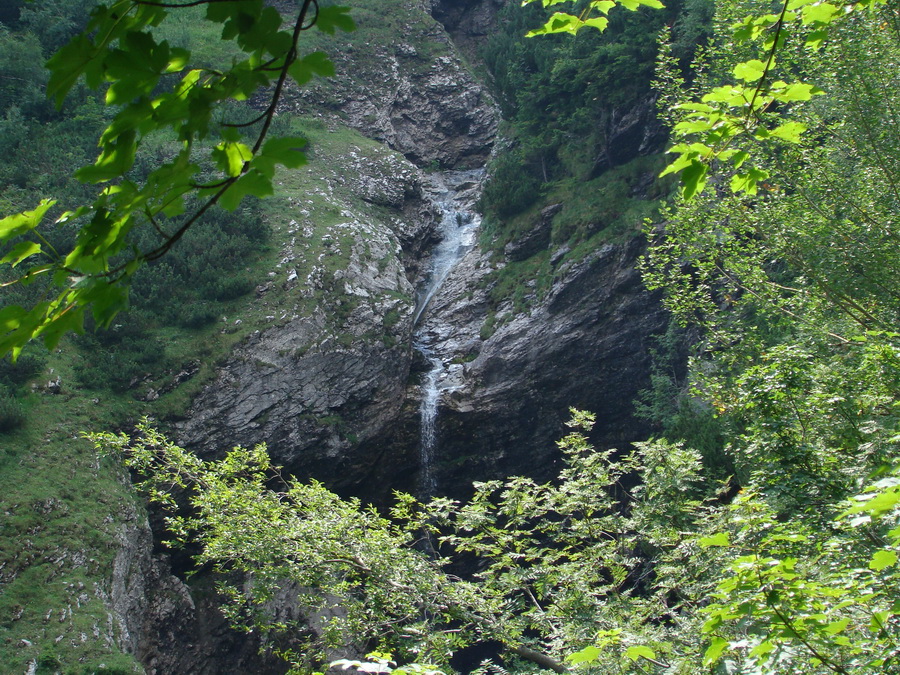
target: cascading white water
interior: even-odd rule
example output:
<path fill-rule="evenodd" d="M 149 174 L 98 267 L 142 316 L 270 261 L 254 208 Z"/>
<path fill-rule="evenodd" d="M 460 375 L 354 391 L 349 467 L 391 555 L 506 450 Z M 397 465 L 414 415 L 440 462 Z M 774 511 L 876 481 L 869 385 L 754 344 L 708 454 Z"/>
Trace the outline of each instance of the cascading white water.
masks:
<path fill-rule="evenodd" d="M 439 231 L 441 239 L 433 252 L 426 281 L 419 292 L 414 319 L 414 346 L 431 365 L 423 381 L 420 412 L 420 497 L 434 496 L 437 487 L 434 470 L 435 451 L 437 446 L 437 421 L 441 395 L 452 387 L 446 383 L 447 366 L 437 352 L 440 345 L 435 343 L 428 330 L 428 318 L 425 312 L 436 294 L 457 264 L 475 244 L 481 217 L 473 211 L 472 189 L 464 190 L 460 186 L 470 187 L 481 182 L 484 170 L 440 172 L 431 176 L 431 190 L 434 203 L 440 208 L 442 215 Z"/>

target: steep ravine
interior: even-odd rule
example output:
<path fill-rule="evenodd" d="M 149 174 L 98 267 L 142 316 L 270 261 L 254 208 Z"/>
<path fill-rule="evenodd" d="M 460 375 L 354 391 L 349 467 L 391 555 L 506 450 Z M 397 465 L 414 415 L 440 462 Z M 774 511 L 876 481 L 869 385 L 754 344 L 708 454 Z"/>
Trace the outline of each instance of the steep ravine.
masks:
<path fill-rule="evenodd" d="M 276 461 L 297 474 L 316 477 L 345 492 L 362 492 L 383 499 L 392 487 L 414 488 L 418 477 L 415 446 L 399 457 L 389 456 L 387 445 L 373 451 L 374 444 L 402 417 L 415 352 L 412 343 L 417 283 L 425 272 L 428 251 L 434 246 L 441 212 L 425 189 L 426 176 L 409 158 L 424 166 L 479 166 L 487 159 L 498 121 L 494 103 L 464 65 L 438 23 L 417 19 L 424 33 L 443 44 L 434 58 L 408 33 L 409 44 L 383 59 L 380 46 L 372 45 L 375 60 L 349 50 L 338 57 L 339 69 L 357 75 L 353 80 L 337 78 L 322 108 L 294 98 L 294 109 L 319 121 L 321 141 L 312 143 L 309 178 L 298 182 L 302 189 L 286 192 L 294 210 L 281 228 L 280 262 L 257 287 L 256 309 L 269 324 L 238 345 L 173 430 L 177 440 L 209 457 L 236 444 L 267 443 Z M 139 657 L 149 673 L 280 673 L 285 667 L 276 659 L 258 654 L 258 639 L 229 630 L 217 609 L 209 581 L 195 576 L 188 586 L 172 572 L 170 555 L 153 547 L 149 524 L 136 514 L 121 528 L 120 547 L 107 601 L 118 622 L 121 648 Z M 403 154 L 350 142 L 346 156 L 335 156 L 326 140 L 344 138 L 344 123 L 359 128 Z"/>
<path fill-rule="evenodd" d="M 412 41 L 389 47 L 373 46 L 364 61 L 355 65 L 352 50 L 338 58 L 343 69 L 359 73 L 361 78 L 328 91 L 324 108 L 313 105 L 315 90 L 293 97 L 289 108 L 319 117 L 329 131 L 347 123 L 398 151 L 350 156 L 321 170 L 322 188 L 308 204 L 299 198 L 281 263 L 256 290 L 261 306 L 274 286 L 301 301 L 326 295 L 330 301 L 307 313 L 280 305 L 270 327 L 253 334 L 236 348 L 175 427 L 176 440 L 210 457 L 236 444 L 266 443 L 276 462 L 302 476 L 313 476 L 342 492 L 384 502 L 392 489 L 418 490 L 422 487 L 421 406 L 428 371 L 439 361 L 442 384 L 434 421 L 437 441 L 424 492 L 463 493 L 470 482 L 519 472 L 546 477 L 554 472 L 555 446 L 571 405 L 598 413 L 596 442 L 612 447 L 641 437 L 644 431 L 631 415 L 631 401 L 649 379 L 649 339 L 667 323 L 657 299 L 643 289 L 634 265 L 643 245 L 637 240 L 609 243 L 577 260 L 560 257 L 553 286 L 544 297 L 532 296 L 528 313 L 515 313 L 511 304 L 491 306 L 490 273 L 506 262 L 473 247 L 449 273 L 416 320 L 416 294 L 428 271 L 428 255 L 438 241 L 439 209 L 430 195 L 422 168 L 484 166 L 498 125 L 497 109 L 436 22 L 424 32 L 445 47 L 430 61 L 427 48 Z M 136 653 L 151 673 L 282 672 L 283 666 L 256 654 L 258 642 L 227 630 L 214 607 L 214 597 L 202 584 L 191 589 L 169 572 L 167 558 L 151 554 L 149 527 L 137 519 L 124 529 L 111 602 L 120 618 L 129 651 Z M 469 3 L 463 14 L 449 2 L 430 1 L 436 17 L 443 18 L 458 39 L 478 42 L 465 22 L 481 25 L 500 3 L 491 0 Z M 326 248 L 303 268 L 304 236 L 313 231 L 322 204 L 331 212 Z M 414 348 L 414 340 L 425 341 L 431 361 Z M 484 324 L 490 314 L 498 318 L 492 330 Z"/>
<path fill-rule="evenodd" d="M 434 174 L 432 181 L 432 195 L 442 214 L 438 233 L 441 239 L 431 255 L 427 274 L 419 289 L 413 321 L 413 347 L 428 366 L 421 380 L 419 411 L 419 476 L 417 493 L 422 500 L 434 496 L 438 491 L 435 462 L 438 445 L 437 422 L 443 397 L 454 391 L 456 384 L 455 371 L 461 364 L 447 363 L 442 352 L 445 348 L 440 334 L 432 330 L 430 307 L 465 255 L 475 247 L 482 218 L 474 211 L 484 177 L 484 169 Z"/>

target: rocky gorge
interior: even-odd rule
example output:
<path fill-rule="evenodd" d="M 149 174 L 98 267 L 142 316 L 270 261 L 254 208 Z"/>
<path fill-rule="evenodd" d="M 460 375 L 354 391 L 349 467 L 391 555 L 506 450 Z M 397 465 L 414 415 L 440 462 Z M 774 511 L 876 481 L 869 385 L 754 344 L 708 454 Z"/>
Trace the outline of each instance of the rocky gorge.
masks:
<path fill-rule="evenodd" d="M 441 34 L 450 51 L 429 63 L 404 66 L 402 46 L 392 56 L 374 47 L 384 71 L 358 81 L 379 83 L 373 88 L 337 82 L 337 92 L 324 95 L 341 120 L 406 156 L 390 158 L 387 168 L 374 162 L 356 168 L 356 184 L 351 187 L 363 200 L 387 206 L 399 215 L 386 227 L 361 216 L 345 225 L 355 238 L 349 263 L 334 275 L 354 306 L 346 317 L 326 317 L 328 307 L 259 333 L 239 346 L 211 384 L 196 398 L 176 437 L 186 445 L 208 453 L 264 441 L 277 459 L 292 471 L 321 479 L 333 487 L 379 500 L 398 487 L 415 490 L 418 472 L 418 414 L 423 364 L 413 346 L 417 323 L 454 380 L 452 394 L 443 398 L 437 434 L 441 437 L 440 473 L 448 486 L 464 484 L 476 477 L 552 471 L 549 462 L 571 405 L 598 412 L 597 442 L 608 447 L 641 437 L 644 428 L 631 417 L 631 402 L 649 378 L 651 336 L 665 329 L 666 318 L 657 300 L 642 287 L 634 265 L 643 247 L 638 238 L 604 245 L 580 258 L 567 257 L 565 247 L 551 254 L 558 262 L 548 294 L 527 294 L 528 312 L 517 311 L 512 302 L 490 307 L 491 276 L 509 261 L 536 254 L 549 246 L 549 221 L 563 205 L 552 208 L 528 236 L 508 247 L 504 257 L 474 246 L 447 276 L 418 317 L 415 296 L 426 276 L 429 254 L 438 239 L 439 211 L 427 190 L 428 178 L 421 167 L 484 165 L 496 136 L 500 114 L 483 85 L 475 79 L 445 33 Z M 434 17 L 451 21 L 450 29 L 478 39 L 462 27 L 460 16 L 489 18 L 497 3 L 474 3 L 469 14 L 434 2 Z M 468 210 L 476 209 L 477 186 L 466 180 L 456 186 Z M 337 170 L 329 181 L 355 173 Z M 365 72 L 370 63 L 347 68 Z M 428 35 L 443 28 L 435 22 Z"/>
<path fill-rule="evenodd" d="M 586 251 L 552 244 L 549 229 L 565 203 L 546 206 L 526 234 L 497 251 L 478 238 L 476 213 L 483 175 L 501 131 L 500 108 L 471 66 L 503 0 L 427 0 L 373 19 L 372 38 L 342 45 L 334 57 L 340 74 L 330 82 L 291 92 L 279 114 L 311 120 L 311 165 L 283 181 L 286 216 L 273 224 L 279 261 L 258 282 L 247 315 L 222 317 L 223 333 L 242 323 L 256 325 L 213 370 L 184 413 L 166 422 L 173 439 L 209 459 L 236 445 L 266 444 L 275 461 L 291 474 L 319 480 L 338 492 L 383 505 L 397 489 L 421 495 L 465 495 L 472 481 L 524 473 L 543 480 L 555 475 L 558 454 L 554 442 L 564 433 L 570 407 L 594 411 L 599 419 L 592 440 L 601 447 L 622 447 L 647 435 L 646 425 L 634 416 L 632 401 L 649 383 L 653 340 L 669 322 L 658 298 L 643 288 L 635 264 L 645 246 L 637 236 L 612 239 Z M 187 580 L 188 557 L 160 546 L 160 522 L 134 503 L 118 514 L 113 569 L 92 591 L 108 612 L 102 638 L 116 649 L 135 656 L 147 673 L 281 673 L 286 669 L 256 636 L 233 632 L 217 608 L 211 581 L 199 575 Z M 492 293 L 504 268 L 537 255 L 549 256 L 553 276 L 545 289 L 523 278 L 515 300 Z M 423 294 L 442 240 L 448 208 L 452 208 L 448 227 L 468 230 L 457 257 L 427 294 Z M 431 400 L 429 456 L 423 457 L 423 401 Z M 402 41 L 378 41 L 379 31 L 397 31 L 402 23 Z M 166 392 L 161 387 L 141 394 L 149 402 Z M 169 388 L 183 385 L 178 374 Z"/>

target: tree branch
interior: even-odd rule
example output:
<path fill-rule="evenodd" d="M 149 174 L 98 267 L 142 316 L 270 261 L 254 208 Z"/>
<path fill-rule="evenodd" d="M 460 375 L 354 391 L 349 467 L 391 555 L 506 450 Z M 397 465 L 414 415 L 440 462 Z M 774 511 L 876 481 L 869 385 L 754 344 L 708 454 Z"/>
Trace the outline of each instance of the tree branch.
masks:
<path fill-rule="evenodd" d="M 557 673 L 569 673 L 569 668 L 560 662 L 545 654 L 521 645 L 507 645 L 508 648 L 517 655 L 525 659 L 543 667 L 552 670 Z"/>

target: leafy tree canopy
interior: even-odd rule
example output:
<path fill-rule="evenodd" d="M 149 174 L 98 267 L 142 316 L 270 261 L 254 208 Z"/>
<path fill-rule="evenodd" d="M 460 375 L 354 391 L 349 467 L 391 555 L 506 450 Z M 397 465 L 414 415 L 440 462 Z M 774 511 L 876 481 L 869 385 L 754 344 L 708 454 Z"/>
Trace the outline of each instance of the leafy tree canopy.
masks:
<path fill-rule="evenodd" d="M 301 33 L 314 27 L 326 33 L 354 29 L 347 8 L 304 0 L 291 21 L 260 0 L 157 2 L 149 0 L 122 0 L 93 7 L 87 26 L 50 58 L 47 92 L 59 107 L 79 83 L 104 93 L 104 104 L 114 113 L 100 135 L 100 153 L 92 163 L 76 170 L 75 177 L 98 188 L 95 198 L 87 204 L 59 204 L 52 198 L 43 199 L 36 207 L 0 220 L 0 240 L 5 246 L 0 263 L 14 271 L 3 284 L 40 284 L 41 292 L 30 306 L 10 305 L 0 309 L 0 352 L 17 356 L 28 341 L 39 336 L 52 347 L 66 331 L 81 331 L 88 306 L 97 325 L 106 326 L 127 303 L 129 281 L 141 266 L 166 254 L 214 204 L 234 211 L 246 195 L 269 196 L 276 166 L 296 167 L 304 164 L 303 139 L 269 137 L 279 99 L 290 78 L 302 86 L 316 76 L 333 75 L 333 66 L 324 52 L 301 53 Z M 156 30 L 175 10 L 198 5 L 206 6 L 206 20 L 222 25 L 222 39 L 232 41 L 241 55 L 224 64 L 195 64 L 189 51 L 157 37 Z M 134 171 L 148 142 L 161 136 L 178 140 L 179 151 L 160 160 L 145 176 Z M 247 100 L 260 88 L 268 88 L 269 97 L 261 112 L 251 117 L 230 118 L 226 102 Z M 77 228 L 74 247 L 61 251 L 51 243 L 54 228 Z M 130 235 L 140 230 L 153 230 L 155 242 L 139 250 Z"/>

